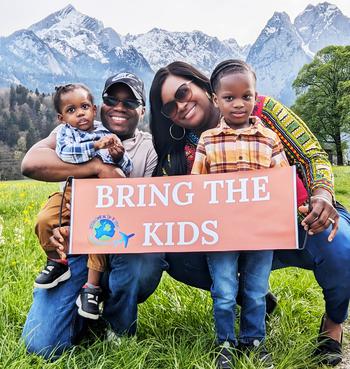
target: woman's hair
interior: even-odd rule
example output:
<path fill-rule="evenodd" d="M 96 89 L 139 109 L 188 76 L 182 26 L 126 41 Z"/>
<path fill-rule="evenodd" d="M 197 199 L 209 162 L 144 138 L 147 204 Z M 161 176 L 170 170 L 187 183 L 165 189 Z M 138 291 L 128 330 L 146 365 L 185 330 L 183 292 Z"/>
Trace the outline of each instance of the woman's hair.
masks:
<path fill-rule="evenodd" d="M 155 75 L 150 90 L 150 104 L 151 108 L 150 115 L 150 127 L 156 152 L 158 156 L 158 164 L 153 173 L 154 176 L 161 176 L 165 174 L 172 175 L 179 175 L 187 173 L 187 167 L 184 150 L 186 139 L 185 135 L 181 140 L 174 140 L 171 136 L 169 130 L 173 123 L 170 119 L 162 115 L 161 110 L 162 106 L 161 89 L 167 77 L 171 75 L 181 77 L 185 79 L 190 80 L 199 87 L 211 95 L 212 92 L 209 80 L 205 75 L 192 66 L 184 62 L 176 61 L 163 68 L 159 69 Z M 174 124 L 171 130 L 173 136 L 178 137 L 182 137 L 184 132 L 182 128 Z"/>
<path fill-rule="evenodd" d="M 94 104 L 94 101 L 93 96 L 91 92 L 87 86 L 83 84 L 79 84 L 78 83 L 74 84 L 69 84 L 58 86 L 55 87 L 55 92 L 53 96 L 53 99 L 54 107 L 57 113 L 61 114 L 61 99 L 62 95 L 75 90 L 77 89 L 81 89 L 85 90 L 88 94 L 88 97 L 92 104 Z"/>
<path fill-rule="evenodd" d="M 217 92 L 218 88 L 220 84 L 220 79 L 224 76 L 228 74 L 241 73 L 247 73 L 247 72 L 252 74 L 255 82 L 256 82 L 256 75 L 254 71 L 250 65 L 241 60 L 235 59 L 229 59 L 218 64 L 215 68 L 210 78 L 210 81 L 213 92 Z"/>

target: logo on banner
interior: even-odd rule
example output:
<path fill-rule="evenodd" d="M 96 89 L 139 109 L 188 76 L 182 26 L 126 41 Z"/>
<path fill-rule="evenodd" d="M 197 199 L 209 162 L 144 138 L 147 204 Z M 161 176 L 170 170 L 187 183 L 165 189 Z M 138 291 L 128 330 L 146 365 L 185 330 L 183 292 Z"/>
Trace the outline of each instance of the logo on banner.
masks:
<path fill-rule="evenodd" d="M 102 246 L 113 245 L 124 244 L 124 248 L 127 248 L 129 239 L 136 235 L 135 233 L 127 234 L 121 231 L 118 221 L 114 217 L 107 215 L 100 215 L 91 222 L 89 228 L 90 230 L 89 239 L 92 244 L 98 246 Z"/>

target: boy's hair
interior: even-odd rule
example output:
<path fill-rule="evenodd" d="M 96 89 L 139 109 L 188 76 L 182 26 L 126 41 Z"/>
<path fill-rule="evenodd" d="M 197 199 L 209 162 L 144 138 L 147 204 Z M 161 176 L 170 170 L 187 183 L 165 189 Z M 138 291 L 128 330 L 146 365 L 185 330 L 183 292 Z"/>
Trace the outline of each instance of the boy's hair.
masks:
<path fill-rule="evenodd" d="M 220 80 L 225 75 L 232 73 L 232 74 L 237 73 L 245 73 L 247 72 L 252 74 L 256 83 L 256 75 L 254 71 L 250 65 L 241 60 L 235 59 L 229 59 L 218 64 L 212 73 L 210 80 L 211 86 L 213 91 L 216 92 L 219 86 Z"/>
<path fill-rule="evenodd" d="M 53 99 L 54 107 L 57 113 L 61 114 L 61 96 L 71 91 L 73 91 L 77 89 L 83 89 L 88 93 L 88 97 L 93 105 L 94 101 L 93 96 L 90 90 L 87 86 L 83 84 L 76 83 L 74 84 L 69 84 L 57 86 L 55 88 L 55 94 L 54 92 Z"/>

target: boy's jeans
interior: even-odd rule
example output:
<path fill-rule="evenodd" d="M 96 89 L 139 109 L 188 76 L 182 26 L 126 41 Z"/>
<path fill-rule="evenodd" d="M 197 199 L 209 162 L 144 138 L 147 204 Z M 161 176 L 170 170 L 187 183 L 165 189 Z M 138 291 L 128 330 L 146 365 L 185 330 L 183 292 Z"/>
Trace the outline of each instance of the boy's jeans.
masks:
<path fill-rule="evenodd" d="M 265 315 L 266 311 L 265 296 L 268 290 L 268 281 L 272 263 L 273 251 L 254 251 L 252 252 L 224 252 L 207 254 L 208 266 L 213 282 L 211 289 L 214 307 L 214 317 L 218 343 L 229 341 L 235 345 L 239 344 L 235 334 L 234 324 L 235 320 L 236 297 L 239 287 L 242 294 L 242 303 L 240 325 L 239 343 L 246 345 L 253 344 L 257 339 L 260 343 L 265 337 Z M 240 275 L 238 280 L 238 263 Z"/>

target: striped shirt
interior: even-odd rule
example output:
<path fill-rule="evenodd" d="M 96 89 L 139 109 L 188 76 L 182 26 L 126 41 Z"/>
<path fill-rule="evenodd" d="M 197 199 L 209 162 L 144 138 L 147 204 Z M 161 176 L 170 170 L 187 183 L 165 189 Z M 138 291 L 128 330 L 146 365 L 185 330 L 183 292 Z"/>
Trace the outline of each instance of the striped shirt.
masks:
<path fill-rule="evenodd" d="M 124 153 L 121 159 L 115 161 L 106 149 L 95 150 L 94 145 L 94 141 L 96 141 L 107 135 L 112 134 L 99 122 L 94 120 L 94 127 L 93 131 L 87 132 L 73 127 L 66 123 L 58 128 L 56 139 L 56 154 L 65 162 L 76 164 L 87 162 L 97 156 L 101 158 L 104 163 L 116 165 L 122 169 L 125 175 L 129 175 L 133 168 L 133 164 L 127 153 Z"/>
<path fill-rule="evenodd" d="M 262 125 L 260 119 L 256 117 L 254 124 L 242 129 L 231 129 L 222 118 L 216 128 L 203 132 L 199 140 L 192 169 L 192 174 L 222 173 L 231 172 L 253 170 L 275 167 L 284 167 L 289 166 L 282 144 L 276 133 Z"/>

